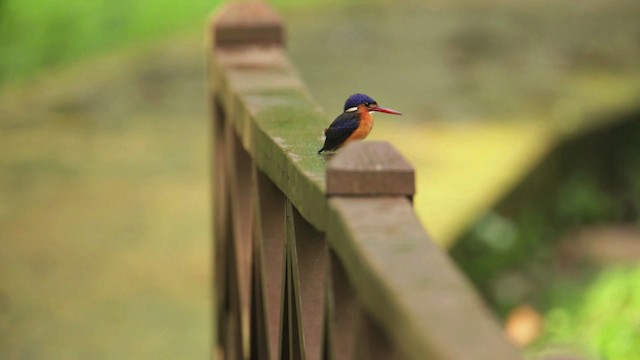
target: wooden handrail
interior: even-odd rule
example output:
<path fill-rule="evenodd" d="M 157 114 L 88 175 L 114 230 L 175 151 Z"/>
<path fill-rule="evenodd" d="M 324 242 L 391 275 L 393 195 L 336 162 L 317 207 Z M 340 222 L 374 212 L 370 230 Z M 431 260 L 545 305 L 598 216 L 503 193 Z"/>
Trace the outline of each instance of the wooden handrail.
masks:
<path fill-rule="evenodd" d="M 215 338 L 216 350 L 220 358 L 295 359 L 393 359 L 517 359 L 519 354 L 506 341 L 500 329 L 469 284 L 445 253 L 432 243 L 416 218 L 411 202 L 415 189 L 414 170 L 392 146 L 383 142 L 365 142 L 350 144 L 329 160 L 316 154 L 322 140 L 320 135 L 329 120 L 313 100 L 284 51 L 284 32 L 281 18 L 262 2 L 232 2 L 219 11 L 211 24 L 211 52 L 208 56 L 214 133 L 213 179 L 214 183 Z"/>

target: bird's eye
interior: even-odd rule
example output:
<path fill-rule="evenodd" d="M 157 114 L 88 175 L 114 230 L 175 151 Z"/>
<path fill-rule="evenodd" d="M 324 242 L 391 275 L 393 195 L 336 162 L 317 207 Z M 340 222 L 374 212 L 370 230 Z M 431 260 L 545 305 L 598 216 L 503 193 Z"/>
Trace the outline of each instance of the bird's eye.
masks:
<path fill-rule="evenodd" d="M 367 107 L 368 107 L 372 104 L 371 103 L 367 103 L 369 102 L 363 104 Z"/>

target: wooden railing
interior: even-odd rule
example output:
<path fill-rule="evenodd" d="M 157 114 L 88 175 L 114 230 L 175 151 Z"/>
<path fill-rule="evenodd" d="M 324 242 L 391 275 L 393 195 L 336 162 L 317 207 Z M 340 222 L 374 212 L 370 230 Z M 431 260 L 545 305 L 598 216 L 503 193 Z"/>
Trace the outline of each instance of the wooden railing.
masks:
<path fill-rule="evenodd" d="M 315 153 L 321 144 L 320 132 L 331 119 L 321 113 L 285 53 L 283 24 L 278 15 L 261 2 L 235 2 L 218 11 L 211 24 L 209 68 L 214 136 L 213 143 L 215 287 L 215 353 L 218 359 L 397 359 L 517 359 L 518 355 L 470 285 L 444 252 L 430 241 L 413 212 L 414 170 L 394 148 L 385 142 L 361 142 L 348 145 L 330 160 Z"/>

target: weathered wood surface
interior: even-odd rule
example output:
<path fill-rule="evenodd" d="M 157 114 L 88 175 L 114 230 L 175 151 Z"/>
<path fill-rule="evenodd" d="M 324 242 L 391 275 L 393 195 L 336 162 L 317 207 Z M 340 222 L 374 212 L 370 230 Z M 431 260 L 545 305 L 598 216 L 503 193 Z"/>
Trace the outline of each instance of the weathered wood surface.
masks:
<path fill-rule="evenodd" d="M 226 40 L 217 45 L 215 53 L 210 56 L 210 83 L 224 110 L 224 116 L 232 122 L 243 145 L 253 157 L 257 167 L 266 173 L 279 189 L 289 189 L 287 195 L 304 217 L 316 227 L 323 228 L 326 209 L 323 204 L 325 184 L 324 159 L 315 155 L 317 143 L 309 139 L 319 139 L 326 120 L 304 86 L 282 48 L 275 44 L 265 45 L 261 42 L 257 44 L 248 44 L 243 40 L 237 44 Z M 249 4 L 241 2 L 233 5 L 243 8 Z M 215 33 L 213 43 L 218 44 Z"/>

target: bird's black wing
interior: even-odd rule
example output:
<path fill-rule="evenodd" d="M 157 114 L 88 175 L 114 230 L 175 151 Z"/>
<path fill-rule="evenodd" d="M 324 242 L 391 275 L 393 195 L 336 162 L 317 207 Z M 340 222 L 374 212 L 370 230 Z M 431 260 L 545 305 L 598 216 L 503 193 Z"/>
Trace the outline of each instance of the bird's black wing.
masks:
<path fill-rule="evenodd" d="M 358 128 L 360 120 L 359 114 L 356 112 L 345 112 L 338 116 L 331 124 L 329 128 L 325 130 L 325 134 L 326 138 L 323 147 L 318 152 L 334 150 L 344 143 L 354 131 Z"/>

